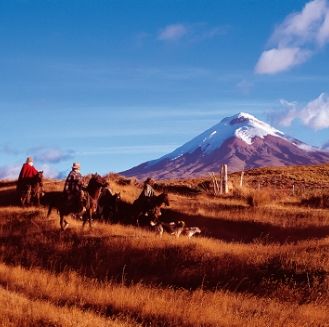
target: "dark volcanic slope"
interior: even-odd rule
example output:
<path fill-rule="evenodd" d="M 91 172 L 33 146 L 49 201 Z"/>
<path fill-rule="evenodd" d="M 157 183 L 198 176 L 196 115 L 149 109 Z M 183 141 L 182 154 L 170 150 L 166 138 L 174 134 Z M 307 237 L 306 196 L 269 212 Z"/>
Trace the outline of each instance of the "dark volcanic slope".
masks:
<path fill-rule="evenodd" d="M 270 166 L 307 165 L 325 163 L 329 163 L 329 152 L 316 149 L 305 144 L 297 140 L 287 137 L 282 133 L 274 129 L 268 125 L 247 114 L 239 114 L 232 117 L 226 118 L 219 124 L 187 143 L 170 154 L 163 156 L 162 158 L 144 163 L 121 173 L 126 176 L 136 176 L 141 179 L 151 176 L 158 179 L 171 178 L 184 178 L 205 175 L 213 171 L 218 171 L 221 164 L 227 164 L 231 172 L 252 168 Z M 226 137 L 221 137 L 221 132 Z M 216 134 L 216 139 L 212 136 Z"/>

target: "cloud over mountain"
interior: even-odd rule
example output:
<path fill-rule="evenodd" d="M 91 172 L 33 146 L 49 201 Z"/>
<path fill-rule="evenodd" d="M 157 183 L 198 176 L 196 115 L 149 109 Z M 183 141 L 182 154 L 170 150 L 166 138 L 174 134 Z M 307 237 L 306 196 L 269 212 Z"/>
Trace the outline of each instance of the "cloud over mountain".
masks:
<path fill-rule="evenodd" d="M 272 46 L 261 54 L 254 71 L 259 74 L 274 74 L 285 71 L 308 60 L 314 54 L 325 45 L 329 42 L 329 4 L 328 0 L 314 0 L 307 3 L 304 7 L 302 11 L 288 15 L 283 22 L 276 27 L 271 37 L 269 42 Z"/>
<path fill-rule="evenodd" d="M 281 100 L 281 104 L 286 108 L 281 112 L 276 114 L 280 123 L 285 126 L 290 126 L 293 121 L 297 119 L 301 121 L 304 125 L 310 127 L 314 129 L 320 129 L 329 128 L 329 95 L 325 93 L 321 93 L 319 97 L 309 102 L 308 102 L 306 106 L 300 108 L 296 102 L 289 102 L 285 100 Z"/>

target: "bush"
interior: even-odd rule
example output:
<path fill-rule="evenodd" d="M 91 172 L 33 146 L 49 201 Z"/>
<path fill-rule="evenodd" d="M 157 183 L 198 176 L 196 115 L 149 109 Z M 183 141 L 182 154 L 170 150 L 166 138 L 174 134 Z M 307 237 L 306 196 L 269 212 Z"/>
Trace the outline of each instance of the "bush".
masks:
<path fill-rule="evenodd" d="M 233 196 L 239 199 L 242 199 L 246 201 L 249 206 L 256 207 L 263 206 L 272 202 L 273 200 L 273 196 L 272 198 L 273 193 L 271 190 L 267 189 L 261 189 L 259 190 L 247 188 L 239 188 L 241 187 L 234 189 L 233 194 Z"/>
<path fill-rule="evenodd" d="M 311 195 L 310 197 L 302 199 L 301 202 L 301 204 L 307 206 L 315 208 L 329 208 L 329 194 L 321 194 L 317 195 Z"/>
<path fill-rule="evenodd" d="M 246 197 L 247 204 L 253 207 L 258 207 L 263 206 L 272 202 L 271 194 L 266 190 L 254 190 Z"/>

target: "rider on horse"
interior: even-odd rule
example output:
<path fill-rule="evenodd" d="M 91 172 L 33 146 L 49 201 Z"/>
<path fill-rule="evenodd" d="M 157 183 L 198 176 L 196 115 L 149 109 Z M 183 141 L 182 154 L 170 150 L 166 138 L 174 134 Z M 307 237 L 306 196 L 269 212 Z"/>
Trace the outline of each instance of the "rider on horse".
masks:
<path fill-rule="evenodd" d="M 137 200 L 142 210 L 140 213 L 140 215 L 144 215 L 148 214 L 149 209 L 151 200 L 155 197 L 155 192 L 153 187 L 154 185 L 154 180 L 149 177 L 144 181 L 143 189 Z"/>
<path fill-rule="evenodd" d="M 67 204 L 68 207 L 72 208 L 76 208 L 76 211 L 79 211 L 79 209 L 82 209 L 83 191 L 83 185 L 82 176 L 80 172 L 80 164 L 78 163 L 73 163 L 71 172 L 69 174 L 66 179 L 64 187 L 64 192 Z"/>
<path fill-rule="evenodd" d="M 31 180 L 38 174 L 38 170 L 33 166 L 33 161 L 32 157 L 28 157 L 22 167 L 18 178 L 17 187 L 18 192 L 24 192 L 23 188 L 31 184 Z"/>

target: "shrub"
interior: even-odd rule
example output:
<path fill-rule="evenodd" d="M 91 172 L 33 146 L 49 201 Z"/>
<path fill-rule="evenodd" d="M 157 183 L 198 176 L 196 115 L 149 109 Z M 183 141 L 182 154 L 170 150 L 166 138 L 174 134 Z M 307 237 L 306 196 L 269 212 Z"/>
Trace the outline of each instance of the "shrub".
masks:
<path fill-rule="evenodd" d="M 329 208 L 329 194 L 320 194 L 316 195 L 311 195 L 310 197 L 302 199 L 301 202 L 302 205 L 304 205 L 315 208 Z"/>

